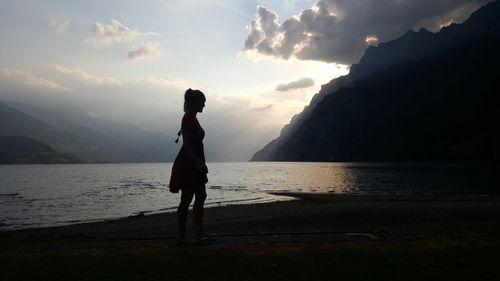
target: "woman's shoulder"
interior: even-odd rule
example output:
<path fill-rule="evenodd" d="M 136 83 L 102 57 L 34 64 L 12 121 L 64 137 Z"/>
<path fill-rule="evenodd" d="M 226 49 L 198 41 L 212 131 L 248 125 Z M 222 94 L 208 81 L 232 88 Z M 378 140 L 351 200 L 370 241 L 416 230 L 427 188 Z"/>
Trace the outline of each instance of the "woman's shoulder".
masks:
<path fill-rule="evenodd" d="M 191 120 L 195 119 L 195 116 L 191 114 L 185 113 L 182 118 L 182 120 Z"/>
<path fill-rule="evenodd" d="M 195 115 L 191 114 L 184 114 L 183 118 L 182 119 L 182 124 L 185 125 L 193 125 L 197 123 L 197 119 L 196 119 Z"/>

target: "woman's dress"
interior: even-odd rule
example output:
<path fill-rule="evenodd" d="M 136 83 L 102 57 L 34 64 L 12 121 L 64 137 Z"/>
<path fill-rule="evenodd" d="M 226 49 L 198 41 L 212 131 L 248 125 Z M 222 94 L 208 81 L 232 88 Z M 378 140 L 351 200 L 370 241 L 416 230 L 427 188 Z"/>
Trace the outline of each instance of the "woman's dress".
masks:
<path fill-rule="evenodd" d="M 206 173 L 199 171 L 197 163 L 188 154 L 184 147 L 181 148 L 174 162 L 172 169 L 169 187 L 171 192 L 176 193 L 181 189 L 193 191 L 205 185 L 208 181 Z M 185 114 L 182 120 L 181 130 L 184 142 L 186 138 L 185 136 L 191 136 L 186 139 L 190 139 L 190 144 L 196 156 L 204 163 L 205 163 L 203 140 L 205 133 L 194 114 Z"/>

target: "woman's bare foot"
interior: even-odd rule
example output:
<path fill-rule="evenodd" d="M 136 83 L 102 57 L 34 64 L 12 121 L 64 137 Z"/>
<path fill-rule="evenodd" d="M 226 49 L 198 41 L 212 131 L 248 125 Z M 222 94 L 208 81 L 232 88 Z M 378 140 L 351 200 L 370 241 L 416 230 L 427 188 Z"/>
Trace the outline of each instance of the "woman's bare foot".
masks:
<path fill-rule="evenodd" d="M 177 244 L 181 245 L 186 244 L 190 244 L 194 243 L 199 239 L 196 239 L 196 240 L 191 237 L 186 236 L 182 236 L 178 238 L 177 243 Z"/>
<path fill-rule="evenodd" d="M 195 234 L 194 238 L 197 240 L 201 241 L 202 240 L 209 240 L 213 238 L 213 236 L 204 232 L 199 233 Z"/>

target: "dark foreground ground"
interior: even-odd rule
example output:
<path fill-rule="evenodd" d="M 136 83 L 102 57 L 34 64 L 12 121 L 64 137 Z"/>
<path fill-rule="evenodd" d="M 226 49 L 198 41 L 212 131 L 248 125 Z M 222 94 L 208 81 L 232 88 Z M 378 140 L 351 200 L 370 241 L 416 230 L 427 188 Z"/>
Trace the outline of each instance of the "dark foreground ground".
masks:
<path fill-rule="evenodd" d="M 244 280 L 500 280 L 500 198 L 487 196 L 350 196 L 305 194 L 293 194 L 298 200 L 261 204 L 211 208 L 206 210 L 206 230 L 215 234 L 213 240 L 182 246 L 176 244 L 176 227 L 175 214 L 162 214 L 128 218 L 119 220 L 54 228 L 0 232 L 0 280 Z"/>

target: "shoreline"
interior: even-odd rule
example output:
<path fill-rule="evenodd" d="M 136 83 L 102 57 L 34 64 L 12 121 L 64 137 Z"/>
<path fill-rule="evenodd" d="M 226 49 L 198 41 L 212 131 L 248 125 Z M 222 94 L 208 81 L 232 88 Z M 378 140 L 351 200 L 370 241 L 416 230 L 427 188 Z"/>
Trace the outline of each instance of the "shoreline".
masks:
<path fill-rule="evenodd" d="M 495 262 L 500 252 L 500 196 L 462 195 L 345 195 L 298 193 L 286 193 L 298 199 L 268 203 L 207 208 L 205 212 L 205 231 L 215 234 L 213 239 L 189 245 L 177 245 L 176 240 L 176 213 L 165 213 L 131 217 L 107 221 L 46 228 L 0 231 L 0 280 L 66 280 L 70 277 L 75 280 L 104 280 L 110 274 L 121 277 L 112 280 L 158 280 L 167 274 L 180 280 L 203 277 L 207 280 L 233 280 L 243 275 L 262 280 L 275 280 L 276 274 L 293 279 L 298 276 L 305 279 L 312 274 L 318 278 L 331 277 L 333 273 L 346 277 L 342 280 L 363 280 L 372 279 L 387 280 L 387 273 L 401 280 L 441 279 L 470 280 L 478 276 L 483 280 L 495 280 L 496 269 Z M 188 222 L 188 233 L 194 233 L 191 213 Z M 54 272 L 64 272 L 61 278 L 55 278 Z M 356 271 L 363 277 L 351 278 Z M 416 272 L 414 276 L 407 276 L 408 272 Z"/>
<path fill-rule="evenodd" d="M 136 217 L 167 214 L 171 214 L 176 212 L 177 206 L 172 207 L 168 207 L 156 210 L 141 211 L 133 213 L 127 216 L 119 216 L 115 217 L 91 219 L 79 221 L 66 221 L 53 223 L 53 225 L 45 224 L 38 226 L 33 225 L 33 227 L 25 227 L 6 229 L 2 229 L 0 226 L 0 233 L 5 232 L 14 231 L 31 230 L 53 228 L 62 227 L 66 227 L 79 224 L 100 223 Z M 287 193 L 275 193 L 271 192 L 270 195 L 274 195 L 278 199 L 262 199 L 264 198 L 234 200 L 228 201 L 220 201 L 205 203 L 205 209 L 216 208 L 244 205 L 254 205 L 293 200 L 297 200 L 291 195 L 287 195 Z M 18 193 L 13 194 L 3 194 L 6 195 L 17 195 Z M 192 202 L 190 208 L 192 208 Z M 287 198 L 289 199 L 282 199 Z"/>
<path fill-rule="evenodd" d="M 411 200 L 433 199 L 449 197 L 451 198 L 455 197 L 500 198 L 500 195 L 495 194 L 457 193 L 413 193 L 389 194 L 385 193 L 377 194 L 345 193 L 340 194 L 327 192 L 282 192 L 277 191 L 267 193 L 282 199 L 274 200 L 265 200 L 256 202 L 256 199 L 252 201 L 242 200 L 222 202 L 213 202 L 205 205 L 205 209 L 220 208 L 226 208 L 235 206 L 269 204 L 286 201 L 299 200 L 308 200 L 319 197 L 334 197 L 343 200 L 347 200 L 344 198 L 350 198 L 354 200 L 362 198 L 372 200 L 379 198 L 391 198 L 395 200 L 401 200 L 401 198 L 407 198 Z M 0 228 L 0 234 L 4 232 L 44 229 L 66 227 L 70 227 L 74 225 L 86 224 L 103 223 L 132 218 L 155 215 L 161 215 L 174 214 L 177 207 L 170 207 L 157 210 L 139 211 L 126 216 L 92 219 L 80 221 L 75 221 L 57 222 L 52 225 L 43 225 L 39 226 L 4 229 Z M 241 201 L 249 203 L 237 203 Z M 192 207 L 191 203 L 190 212 Z"/>
<path fill-rule="evenodd" d="M 492 195 L 462 194 L 425 194 L 403 195 L 380 195 L 313 193 L 287 192 L 273 192 L 269 194 L 291 198 L 286 200 L 245 204 L 236 204 L 218 205 L 206 207 L 205 224 L 211 225 L 220 223 L 221 217 L 231 222 L 246 215 L 248 220 L 258 222 L 269 219 L 274 215 L 276 219 L 293 221 L 297 219 L 297 215 L 306 216 L 313 216 L 323 213 L 340 212 L 344 215 L 364 217 L 374 211 L 380 211 L 386 209 L 404 211 L 413 214 L 416 222 L 420 219 L 428 219 L 428 215 L 434 215 L 427 210 L 424 215 L 417 212 L 424 210 L 426 206 L 432 207 L 441 212 L 450 212 L 475 207 L 487 208 L 491 211 L 500 213 L 500 196 Z M 147 212 L 141 212 L 137 214 L 119 218 L 100 219 L 56 226 L 1 230 L 0 237 L 14 233 L 72 233 L 78 230 L 83 233 L 89 229 L 97 232 L 101 229 L 111 229 L 116 225 L 133 228 L 133 223 L 141 222 L 141 227 L 145 227 L 156 221 L 165 221 L 169 224 L 175 224 L 175 208 L 169 211 Z M 321 227 L 322 221 L 316 219 L 310 222 L 311 227 Z M 256 227 L 249 223 L 246 228 L 251 229 Z M 245 228 L 240 222 L 236 222 L 239 228 Z M 385 214 L 389 219 L 396 214 Z M 172 230 L 171 225 L 166 225 L 168 230 Z M 349 214 L 348 211 L 356 211 L 356 213 Z M 171 231 L 162 231 L 158 233 L 166 232 L 171 234 Z M 366 213 L 358 213 L 364 209 Z M 257 216 L 252 218 L 250 214 Z M 359 210 L 355 210 L 357 205 Z M 176 235 L 167 235 L 171 237 Z"/>

